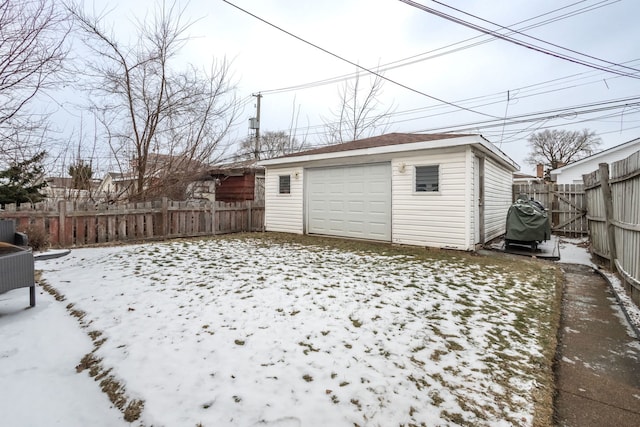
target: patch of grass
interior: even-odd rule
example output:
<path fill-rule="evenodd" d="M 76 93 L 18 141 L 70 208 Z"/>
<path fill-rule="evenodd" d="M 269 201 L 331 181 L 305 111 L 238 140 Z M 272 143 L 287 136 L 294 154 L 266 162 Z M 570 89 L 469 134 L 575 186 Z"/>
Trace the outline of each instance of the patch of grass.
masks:
<path fill-rule="evenodd" d="M 446 346 L 449 351 L 460 351 L 465 350 L 463 349 L 465 348 L 455 341 L 451 340 L 447 340 L 446 342 Z"/>
<path fill-rule="evenodd" d="M 236 339 L 234 342 L 235 344 L 239 346 L 243 346 L 245 343 L 245 341 L 244 340 Z"/>
<path fill-rule="evenodd" d="M 130 423 L 138 420 L 144 408 L 144 401 L 140 400 L 134 400 L 130 401 L 124 411 L 124 417 L 125 421 L 130 422 Z"/>
<path fill-rule="evenodd" d="M 80 362 L 76 367 L 76 372 L 79 373 L 85 371 L 83 370 L 92 369 L 96 365 L 101 362 L 101 359 L 98 359 L 93 352 L 87 354 L 82 358 Z M 94 376 L 96 375 L 91 375 Z"/>
<path fill-rule="evenodd" d="M 437 391 L 432 391 L 429 395 L 434 406 L 439 407 L 444 401 L 444 399 L 439 395 Z"/>
<path fill-rule="evenodd" d="M 467 426 L 471 427 L 476 425 L 475 424 L 466 420 L 462 414 L 454 413 L 449 412 L 443 409 L 440 414 L 442 418 L 443 418 L 449 421 L 454 425 L 459 426 Z"/>
<path fill-rule="evenodd" d="M 406 378 L 410 381 L 415 385 L 418 391 L 420 391 L 424 389 L 424 388 L 428 388 L 430 385 L 425 378 L 420 377 L 416 377 L 412 374 Z"/>
<path fill-rule="evenodd" d="M 41 275 L 41 272 L 37 271 L 36 270 L 36 274 L 35 279 L 40 285 L 44 290 L 54 297 L 57 301 L 61 302 L 66 300 L 65 296 L 56 289 L 40 279 Z"/>
<path fill-rule="evenodd" d="M 423 367 L 425 364 L 425 362 L 418 359 L 416 359 L 414 355 L 412 355 L 409 360 L 416 365 L 420 367 Z"/>
<path fill-rule="evenodd" d="M 311 375 L 307 374 L 304 374 L 302 378 L 307 382 L 311 382 L 313 381 L 313 377 Z"/>
<path fill-rule="evenodd" d="M 356 406 L 360 411 L 362 410 L 362 406 L 359 400 L 357 399 L 353 399 L 353 397 L 350 401 L 350 403 Z"/>
<path fill-rule="evenodd" d="M 306 356 L 307 355 L 310 353 L 308 352 L 319 352 L 319 349 L 314 347 L 313 346 L 311 343 L 308 343 L 301 341 L 297 344 L 300 346 L 305 347 L 305 351 L 304 349 L 303 352 Z"/>
<path fill-rule="evenodd" d="M 89 337 L 94 341 L 96 341 L 102 334 L 102 332 L 97 330 L 93 330 L 93 331 L 88 332 Z"/>

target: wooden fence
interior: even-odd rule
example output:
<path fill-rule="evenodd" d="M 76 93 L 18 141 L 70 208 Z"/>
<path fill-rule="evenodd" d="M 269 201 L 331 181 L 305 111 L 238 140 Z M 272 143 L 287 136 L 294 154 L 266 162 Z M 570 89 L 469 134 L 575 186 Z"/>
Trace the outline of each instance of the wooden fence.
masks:
<path fill-rule="evenodd" d="M 62 201 L 53 207 L 42 204 L 6 205 L 4 211 L 0 211 L 0 219 L 16 219 L 18 230 L 25 230 L 31 227 L 41 228 L 48 237 L 52 246 L 57 247 L 83 246 L 100 243 L 119 242 L 170 238 L 203 236 L 248 231 L 262 231 L 264 222 L 264 202 L 243 202 L 229 203 L 204 201 L 188 202 L 169 201 L 165 198 L 161 201 L 97 207 Z"/>
<path fill-rule="evenodd" d="M 580 237 L 588 234 L 588 222 L 586 218 L 586 208 L 584 196 L 584 186 L 579 184 L 532 183 L 534 184 L 513 184 L 513 202 L 517 199 L 518 195 L 523 194 L 540 202 L 547 210 L 551 216 L 552 233 L 559 234 L 569 237 Z"/>
<path fill-rule="evenodd" d="M 640 151 L 620 161 L 613 163 L 610 169 L 608 163 L 601 163 L 599 169 L 582 177 L 585 185 L 589 227 L 591 239 L 592 252 L 605 259 L 609 260 L 612 271 L 617 270 L 636 304 L 640 305 Z"/>

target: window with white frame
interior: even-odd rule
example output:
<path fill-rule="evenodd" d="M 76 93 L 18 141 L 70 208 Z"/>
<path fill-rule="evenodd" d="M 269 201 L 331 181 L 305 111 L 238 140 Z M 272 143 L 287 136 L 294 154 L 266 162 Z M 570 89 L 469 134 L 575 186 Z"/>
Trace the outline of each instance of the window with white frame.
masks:
<path fill-rule="evenodd" d="M 290 194 L 291 184 L 291 176 L 289 175 L 279 175 L 279 194 Z"/>
<path fill-rule="evenodd" d="M 415 166 L 415 192 L 439 192 L 439 165 L 430 165 L 428 166 Z"/>

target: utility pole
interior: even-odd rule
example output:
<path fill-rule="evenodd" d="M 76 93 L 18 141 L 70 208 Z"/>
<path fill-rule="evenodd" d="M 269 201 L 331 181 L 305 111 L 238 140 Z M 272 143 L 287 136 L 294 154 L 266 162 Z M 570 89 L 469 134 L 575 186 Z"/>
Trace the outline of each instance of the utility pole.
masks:
<path fill-rule="evenodd" d="M 254 156 L 255 160 L 259 160 L 260 150 L 260 103 L 262 95 L 259 93 L 252 95 L 257 98 L 256 111 L 256 120 L 254 125 L 255 133 L 255 141 Z"/>

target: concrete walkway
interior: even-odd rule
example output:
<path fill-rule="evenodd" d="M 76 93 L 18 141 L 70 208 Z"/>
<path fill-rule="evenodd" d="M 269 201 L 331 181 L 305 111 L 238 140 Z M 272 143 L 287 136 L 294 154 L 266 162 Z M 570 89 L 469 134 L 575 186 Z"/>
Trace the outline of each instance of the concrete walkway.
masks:
<path fill-rule="evenodd" d="M 557 425 L 570 427 L 597 426 L 640 427 L 640 342 L 624 317 L 606 280 L 590 267 L 582 265 L 563 264 L 566 280 L 556 371 L 556 384 L 555 419 Z"/>

